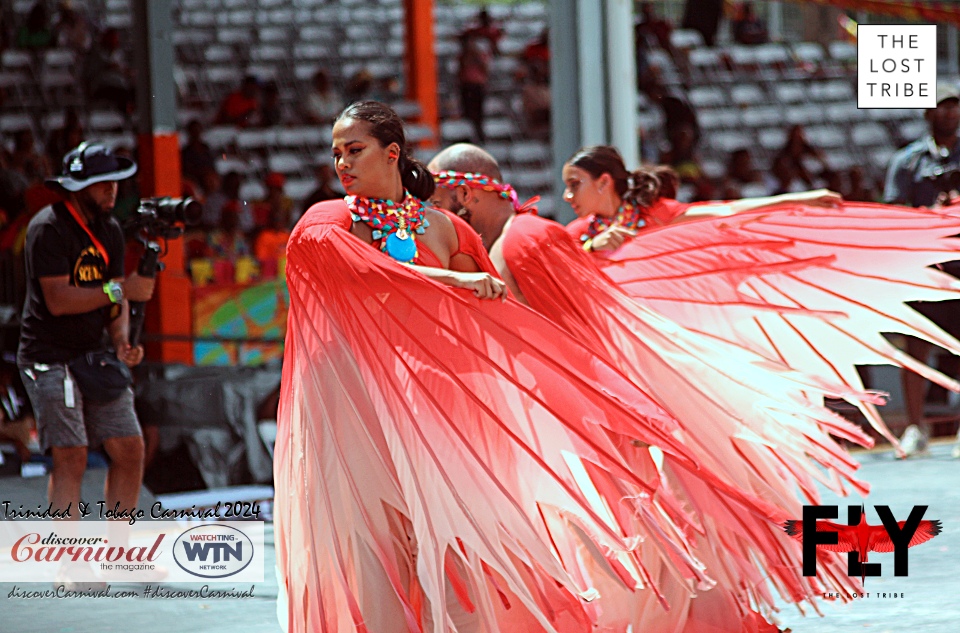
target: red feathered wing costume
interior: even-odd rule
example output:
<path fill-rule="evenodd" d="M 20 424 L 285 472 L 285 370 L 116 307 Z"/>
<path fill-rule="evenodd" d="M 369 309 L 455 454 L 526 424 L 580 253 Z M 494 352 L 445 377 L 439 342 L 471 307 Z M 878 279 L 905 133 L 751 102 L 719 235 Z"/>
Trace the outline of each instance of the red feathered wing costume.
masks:
<path fill-rule="evenodd" d="M 283 624 L 292 632 L 480 631 L 587 631 L 606 608 L 602 591 L 656 593 L 674 577 L 706 588 L 711 582 L 693 547 L 705 527 L 662 480 L 655 455 L 669 455 L 672 472 L 697 473 L 698 459 L 681 443 L 678 423 L 614 365 L 595 353 L 593 341 L 576 339 L 549 320 L 516 302 L 479 301 L 469 292 L 443 286 L 398 263 L 349 233 L 350 217 L 342 200 L 317 204 L 300 220 L 287 246 L 287 282 L 291 296 L 275 457 L 277 554 Z M 750 498 L 704 469 L 700 477 L 719 491 L 711 494 L 743 515 L 759 516 L 772 523 L 788 518 L 760 498 Z M 461 252 L 473 254 L 480 267 L 493 271 L 477 236 L 455 217 Z M 421 245 L 421 263 L 429 264 L 432 254 Z"/>
<path fill-rule="evenodd" d="M 912 370 L 951 390 L 960 391 L 960 384 L 893 347 L 881 332 L 903 333 L 925 339 L 955 354 L 960 353 L 960 342 L 905 303 L 909 301 L 939 301 L 960 299 L 960 282 L 930 266 L 956 259 L 960 246 L 960 206 L 934 210 L 861 203 L 844 203 L 837 207 L 783 204 L 718 218 L 707 218 L 642 232 L 616 251 L 596 260 L 605 272 L 633 298 L 687 328 L 740 345 L 811 376 L 842 383 L 852 393 L 863 389 L 855 365 L 891 364 Z M 870 401 L 853 400 L 878 432 L 899 447 Z"/>
<path fill-rule="evenodd" d="M 531 307 L 551 318 L 623 371 L 681 422 L 681 440 L 702 460 L 703 466 L 722 476 L 727 483 L 764 499 L 787 513 L 802 509 L 794 491 L 798 484 L 810 503 L 817 503 L 816 480 L 844 494 L 846 480 L 865 494 L 867 486 L 853 477 L 856 464 L 828 434 L 867 444 L 871 441 L 847 421 L 810 402 L 809 395 L 845 390 L 843 385 L 807 378 L 740 346 L 687 330 L 631 298 L 596 266 L 595 261 L 558 224 L 530 215 L 517 215 L 505 228 L 501 249 L 508 268 Z M 826 590 L 848 594 L 857 585 L 846 577 L 844 562 L 836 556 L 826 560 L 820 579 L 802 577 L 802 550 L 761 516 L 740 514 L 715 493 L 715 489 L 684 469 L 674 469 L 670 455 L 664 457 L 664 481 L 688 503 L 703 530 L 698 536 L 696 553 L 707 563 L 706 572 L 719 584 L 709 591 L 700 591 L 688 581 L 662 587 L 670 596 L 671 611 L 663 612 L 649 594 L 631 599 L 609 586 L 602 625 L 621 632 L 630 624 L 634 629 L 659 633 L 750 630 L 751 604 L 772 611 L 774 602 L 765 582 L 768 578 L 788 601 L 813 601 Z M 852 393 L 848 396 L 869 399 L 869 394 Z"/>

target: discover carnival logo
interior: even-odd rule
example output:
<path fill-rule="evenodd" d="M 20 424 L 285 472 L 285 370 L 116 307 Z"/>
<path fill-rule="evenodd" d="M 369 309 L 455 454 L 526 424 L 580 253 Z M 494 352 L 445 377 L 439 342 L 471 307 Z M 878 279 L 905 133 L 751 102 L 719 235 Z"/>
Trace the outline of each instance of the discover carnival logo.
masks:
<path fill-rule="evenodd" d="M 203 578 L 214 579 L 232 576 L 244 570 L 254 559 L 254 542 L 241 529 L 221 524 L 207 524 L 188 529 L 175 540 L 173 547 L 173 554 L 176 564 L 187 573 Z"/>
<path fill-rule="evenodd" d="M 56 582 L 66 566 L 70 576 L 89 582 L 206 583 L 212 580 L 242 583 L 264 581 L 264 523 L 260 521 L 214 522 L 188 525 L 175 521 L 138 521 L 131 525 L 125 521 L 0 521 L 0 583 Z"/>

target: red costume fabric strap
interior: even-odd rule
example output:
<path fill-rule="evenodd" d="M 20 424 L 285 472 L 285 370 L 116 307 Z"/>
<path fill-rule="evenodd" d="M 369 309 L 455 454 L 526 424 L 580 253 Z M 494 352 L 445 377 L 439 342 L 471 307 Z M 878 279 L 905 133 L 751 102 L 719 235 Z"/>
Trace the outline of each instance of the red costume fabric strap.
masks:
<path fill-rule="evenodd" d="M 99 240 L 95 237 L 90 229 L 77 210 L 67 201 L 62 201 L 72 216 L 84 231 L 85 231 L 95 247 L 103 258 L 105 265 L 109 266 L 109 256 L 107 251 Z"/>

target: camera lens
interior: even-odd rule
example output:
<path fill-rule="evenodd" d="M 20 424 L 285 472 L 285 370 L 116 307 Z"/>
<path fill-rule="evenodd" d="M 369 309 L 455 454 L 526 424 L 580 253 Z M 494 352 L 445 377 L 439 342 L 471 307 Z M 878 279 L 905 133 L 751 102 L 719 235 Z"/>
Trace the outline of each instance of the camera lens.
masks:
<path fill-rule="evenodd" d="M 183 199 L 173 198 L 163 198 L 156 201 L 157 215 L 164 221 L 171 224 L 175 222 L 182 222 L 187 225 L 197 224 L 200 220 L 202 213 L 202 205 L 195 199 L 188 197 Z"/>
<path fill-rule="evenodd" d="M 179 206 L 178 220 L 183 222 L 187 225 L 194 225 L 199 223 L 201 219 L 203 209 L 201 203 L 193 198 L 187 197 L 182 200 Z"/>

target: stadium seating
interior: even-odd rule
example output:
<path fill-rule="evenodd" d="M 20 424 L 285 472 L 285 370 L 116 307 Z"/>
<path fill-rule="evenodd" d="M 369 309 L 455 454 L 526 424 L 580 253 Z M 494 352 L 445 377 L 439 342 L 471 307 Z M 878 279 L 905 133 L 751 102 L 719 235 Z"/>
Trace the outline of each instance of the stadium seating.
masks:
<path fill-rule="evenodd" d="M 312 76 L 320 68 L 327 70 L 334 85 L 342 91 L 353 72 L 366 68 L 377 79 L 400 76 L 403 66 L 402 0 L 177 0 L 174 4 L 175 77 L 180 103 L 179 126 L 199 117 L 206 129 L 203 137 L 215 151 L 224 153 L 217 170 L 236 169 L 249 177 L 251 192 L 271 168 L 288 173 L 288 193 L 295 198 L 306 192 L 312 166 L 329 158 L 329 130 L 308 126 L 258 130 L 210 127 L 218 104 L 249 72 L 279 85 L 283 112 L 293 113 L 308 93 Z M 848 42 L 777 42 L 751 47 L 723 44 L 707 48 L 698 32 L 678 28 L 671 33 L 671 50 L 650 49 L 646 59 L 669 88 L 687 97 L 698 114 L 702 135 L 699 149 L 704 170 L 711 178 L 721 177 L 731 151 L 749 146 L 759 167 L 765 168 L 784 141 L 785 128 L 793 124 L 807 125 L 810 141 L 828 153 L 831 165 L 862 165 L 873 180 L 881 178 L 887 158 L 897 147 L 923 133 L 925 125 L 917 110 L 857 110 L 855 84 L 856 46 Z M 54 49 L 37 56 L 10 48 L 0 54 L 0 130 L 7 136 L 19 129 L 33 129 L 40 143 L 62 123 L 64 107 L 83 104 L 82 118 L 88 130 L 116 144 L 133 143 L 132 121 L 83 100 L 80 62 L 71 50 Z M 487 146 L 507 171 L 525 185 L 521 194 L 550 194 L 554 189 L 549 142 L 526 136 L 517 89 L 518 54 L 546 28 L 548 4 L 540 0 L 490 5 L 491 14 L 504 28 L 500 57 L 495 58 L 486 107 Z M 472 138 L 473 125 L 458 116 L 456 74 L 460 32 L 477 14 L 477 5 L 439 0 L 434 21 L 442 119 L 439 140 L 416 122 L 420 106 L 399 101 L 398 112 L 411 123 L 409 133 L 419 156 L 428 157 L 437 146 Z M 130 0 L 83 0 L 73 3 L 100 17 L 99 25 L 123 29 L 124 43 L 129 44 Z M 663 146 L 663 113 L 644 94 L 638 95 L 638 125 L 645 143 L 652 147 Z M 13 0 L 13 13 L 23 17 L 34 0 Z M 541 207 L 557 208 L 552 198 Z"/>

